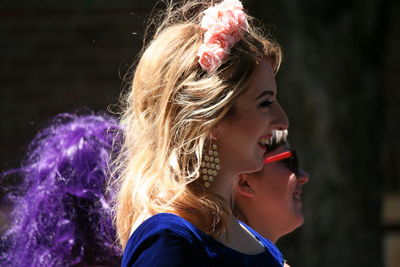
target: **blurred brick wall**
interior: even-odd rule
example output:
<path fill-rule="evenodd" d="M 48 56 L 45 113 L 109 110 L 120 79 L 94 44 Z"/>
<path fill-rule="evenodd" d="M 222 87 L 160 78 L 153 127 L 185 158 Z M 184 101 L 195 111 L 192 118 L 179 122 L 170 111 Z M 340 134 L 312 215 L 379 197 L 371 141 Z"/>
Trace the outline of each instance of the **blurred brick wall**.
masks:
<path fill-rule="evenodd" d="M 387 33 L 384 38 L 383 55 L 383 66 L 382 73 L 383 87 L 384 117 L 382 118 L 384 125 L 381 134 L 383 140 L 381 149 L 380 158 L 382 169 L 382 175 L 380 178 L 384 180 L 384 193 L 382 215 L 382 222 L 384 229 L 383 239 L 384 263 L 384 267 L 396 267 L 400 266 L 400 123 L 400 40 L 400 3 L 390 5 L 390 9 L 388 22 L 386 26 Z"/>
<path fill-rule="evenodd" d="M 380 159 L 381 160 L 384 182 L 384 190 L 388 192 L 396 192 L 400 193 L 400 26 L 400 2 L 390 5 L 389 17 L 386 26 L 387 33 L 384 37 L 384 44 L 382 48 L 383 52 L 383 65 L 382 74 L 383 82 L 382 86 L 384 106 L 384 116 L 382 119 L 384 122 L 384 127 L 380 132 L 378 129 L 377 138 L 383 138 L 382 152 Z"/>
<path fill-rule="evenodd" d="M 144 21 L 156 1 L 97 1 L 93 0 L 79 1 L 23 1 L 2 1 L 0 11 L 0 117 L 0 170 L 13 166 L 20 159 L 27 144 L 39 128 L 43 127 L 46 121 L 57 113 L 71 111 L 77 108 L 88 107 L 95 110 L 105 110 L 108 105 L 116 103 L 122 87 L 122 79 L 142 45 Z"/>

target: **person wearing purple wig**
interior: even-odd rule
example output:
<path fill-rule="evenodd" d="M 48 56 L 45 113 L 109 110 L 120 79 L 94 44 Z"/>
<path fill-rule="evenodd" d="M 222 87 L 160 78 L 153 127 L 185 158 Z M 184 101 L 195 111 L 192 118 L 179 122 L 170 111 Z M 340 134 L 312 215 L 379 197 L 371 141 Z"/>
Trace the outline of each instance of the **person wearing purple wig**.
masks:
<path fill-rule="evenodd" d="M 88 266 L 92 265 L 113 266 L 120 265 L 121 249 L 115 244 L 116 236 L 115 229 L 112 224 L 111 210 L 108 204 L 109 198 L 105 191 L 109 175 L 109 163 L 114 153 L 119 150 L 120 128 L 117 120 L 108 115 L 91 113 L 89 115 L 67 114 L 60 114 L 53 119 L 49 126 L 39 133 L 29 146 L 27 155 L 19 169 L 11 170 L 1 174 L 2 181 L 7 177 L 15 176 L 21 178 L 22 182 L 13 188 L 9 187 L 1 203 L 14 206 L 10 216 L 10 226 L 1 237 L 0 246 L 0 266 Z"/>

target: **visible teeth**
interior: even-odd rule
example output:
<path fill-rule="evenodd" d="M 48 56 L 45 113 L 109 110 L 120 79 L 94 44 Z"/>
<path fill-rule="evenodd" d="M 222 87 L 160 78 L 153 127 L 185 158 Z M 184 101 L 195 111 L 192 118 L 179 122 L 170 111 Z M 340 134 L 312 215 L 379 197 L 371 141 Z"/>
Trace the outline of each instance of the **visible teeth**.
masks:
<path fill-rule="evenodd" d="M 262 145 L 269 145 L 270 143 L 270 139 L 268 138 L 261 138 L 260 143 Z"/>

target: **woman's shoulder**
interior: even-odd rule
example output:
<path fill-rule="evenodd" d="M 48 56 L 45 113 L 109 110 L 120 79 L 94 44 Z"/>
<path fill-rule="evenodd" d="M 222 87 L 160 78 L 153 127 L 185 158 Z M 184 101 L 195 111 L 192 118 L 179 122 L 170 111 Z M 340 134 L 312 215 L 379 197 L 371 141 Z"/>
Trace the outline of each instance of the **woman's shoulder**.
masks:
<path fill-rule="evenodd" d="M 122 266 L 185 266 L 188 264 L 193 267 L 193 261 L 201 261 L 202 254 L 202 248 L 204 248 L 203 239 L 201 232 L 186 220 L 176 215 L 168 213 L 160 213 L 149 218 L 142 223 L 132 234 L 127 243 L 124 253 Z"/>
<path fill-rule="evenodd" d="M 149 218 L 140 225 L 132 234 L 125 249 L 121 266 L 219 266 L 224 265 L 235 266 L 282 266 L 281 254 L 278 250 L 274 251 L 275 246 L 266 240 L 260 240 L 266 248 L 265 252 L 255 255 L 250 255 L 244 254 L 227 247 L 201 231 L 192 224 L 184 219 L 176 215 L 168 213 L 160 213 Z M 280 255 L 273 255 L 276 253 Z"/>
<path fill-rule="evenodd" d="M 150 217 L 141 224 L 133 233 L 131 237 L 145 238 L 149 236 L 155 235 L 166 234 L 172 236 L 181 237 L 191 242 L 195 240 L 200 240 L 204 239 L 203 233 L 197 228 L 189 222 L 177 215 L 170 213 L 160 213 Z"/>

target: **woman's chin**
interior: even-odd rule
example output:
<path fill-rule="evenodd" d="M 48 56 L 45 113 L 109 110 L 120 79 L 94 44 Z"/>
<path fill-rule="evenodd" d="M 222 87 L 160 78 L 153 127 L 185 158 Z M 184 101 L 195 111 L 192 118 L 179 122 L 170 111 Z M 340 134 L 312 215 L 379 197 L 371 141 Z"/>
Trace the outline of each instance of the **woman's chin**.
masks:
<path fill-rule="evenodd" d="M 298 211 L 296 214 L 294 221 L 294 229 L 292 230 L 296 229 L 304 224 L 304 216 L 302 212 L 303 211 Z"/>
<path fill-rule="evenodd" d="M 256 163 L 252 164 L 252 166 L 249 165 L 249 166 L 245 172 L 243 173 L 253 173 L 258 172 L 262 170 L 264 165 L 263 160 L 261 160 L 261 162 Z"/>
<path fill-rule="evenodd" d="M 237 169 L 239 174 L 248 173 L 254 173 L 259 171 L 262 170 L 262 169 L 264 165 L 263 160 L 259 161 L 254 160 L 250 162 L 239 162 L 236 167 L 238 167 Z"/>

